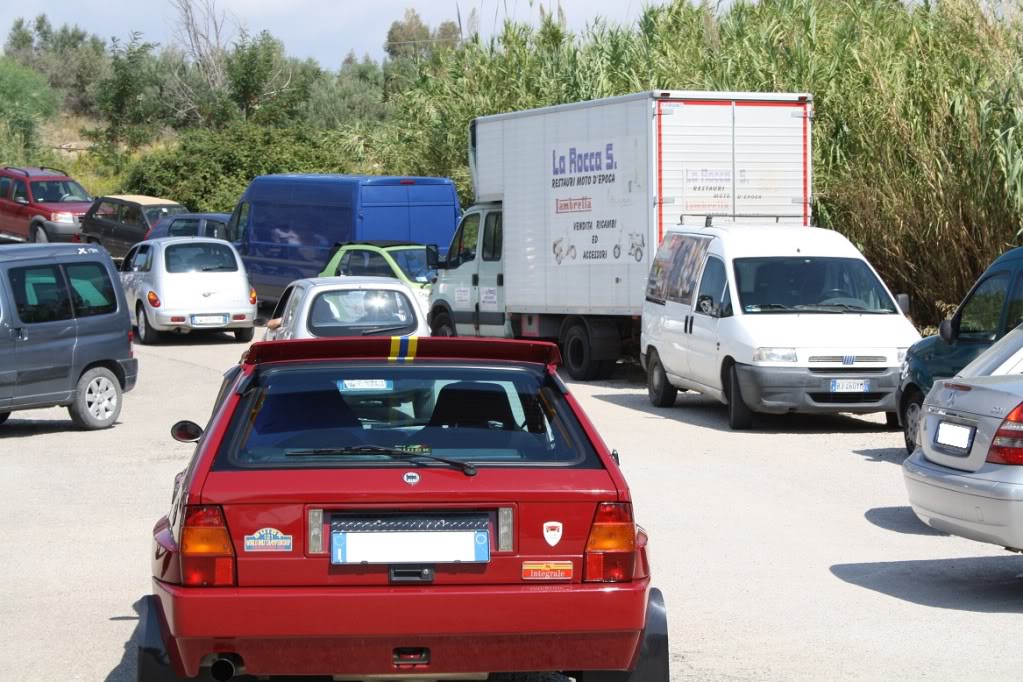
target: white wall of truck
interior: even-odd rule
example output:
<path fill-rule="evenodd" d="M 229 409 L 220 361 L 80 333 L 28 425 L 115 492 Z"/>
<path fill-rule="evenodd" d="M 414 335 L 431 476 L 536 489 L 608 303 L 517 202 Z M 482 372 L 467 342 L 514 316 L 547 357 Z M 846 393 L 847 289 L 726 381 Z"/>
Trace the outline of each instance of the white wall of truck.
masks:
<path fill-rule="evenodd" d="M 812 96 L 803 94 L 658 91 L 479 118 L 473 124 L 470 161 L 477 204 L 500 202 L 503 213 L 503 311 L 509 315 L 506 335 L 560 337 L 567 317 L 579 316 L 603 326 L 606 341 L 608 324 L 614 323 L 623 342 L 638 328 L 649 265 L 665 231 L 678 224 L 702 225 L 710 215 L 714 222 L 781 222 L 809 225 L 812 192 L 811 145 Z M 604 347 L 602 354 L 621 351 Z"/>

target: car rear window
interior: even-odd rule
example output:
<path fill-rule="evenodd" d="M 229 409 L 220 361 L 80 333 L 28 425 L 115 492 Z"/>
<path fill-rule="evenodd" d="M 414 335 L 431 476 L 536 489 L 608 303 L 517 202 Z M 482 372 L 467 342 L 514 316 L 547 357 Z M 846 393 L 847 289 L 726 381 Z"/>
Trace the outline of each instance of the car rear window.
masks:
<path fill-rule="evenodd" d="M 601 468 L 601 462 L 555 380 L 541 369 L 512 365 L 497 367 L 456 366 L 428 361 L 412 365 L 365 363 L 282 366 L 261 370 L 242 398 L 213 467 L 219 470 L 411 466 L 409 461 L 393 454 L 358 452 L 351 448 L 383 448 L 465 461 L 481 467 L 562 467 Z M 425 459 L 415 460 L 416 464 L 446 466 Z"/>
<path fill-rule="evenodd" d="M 184 206 L 176 205 L 161 206 L 145 207 L 144 212 L 150 225 L 154 225 L 160 220 L 168 216 L 188 212 Z"/>
<path fill-rule="evenodd" d="M 165 265 L 167 273 L 204 272 L 233 272 L 238 270 L 237 259 L 231 247 L 226 244 L 221 244 L 206 242 L 185 243 L 168 246 L 165 251 Z"/>
<path fill-rule="evenodd" d="M 315 296 L 311 305 L 307 325 L 309 332 L 315 336 L 328 337 L 410 334 L 417 329 L 417 320 L 414 308 L 407 296 L 398 291 L 370 289 L 351 289 L 324 292 Z"/>

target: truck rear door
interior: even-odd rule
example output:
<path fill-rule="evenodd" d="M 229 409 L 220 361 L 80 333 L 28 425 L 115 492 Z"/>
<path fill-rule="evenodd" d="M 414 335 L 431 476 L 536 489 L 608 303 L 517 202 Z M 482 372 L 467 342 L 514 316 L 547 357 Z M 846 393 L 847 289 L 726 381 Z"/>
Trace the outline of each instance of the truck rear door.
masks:
<path fill-rule="evenodd" d="M 765 97 L 761 99 L 662 99 L 657 101 L 656 145 L 658 158 L 657 193 L 659 197 L 658 242 L 670 225 L 702 225 L 706 216 L 719 216 L 726 221 L 769 222 L 809 225 L 811 193 L 811 132 L 812 102 L 794 96 Z"/>

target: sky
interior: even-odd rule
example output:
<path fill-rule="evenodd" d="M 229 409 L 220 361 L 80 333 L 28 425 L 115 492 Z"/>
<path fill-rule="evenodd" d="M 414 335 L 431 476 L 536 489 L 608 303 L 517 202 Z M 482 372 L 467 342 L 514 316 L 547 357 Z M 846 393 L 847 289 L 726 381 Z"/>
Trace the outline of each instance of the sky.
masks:
<path fill-rule="evenodd" d="M 522 21 L 537 21 L 540 5 L 557 7 L 557 0 L 454 0 L 265 0 L 218 0 L 217 6 L 239 21 L 251 34 L 266 29 L 284 42 L 291 56 L 316 58 L 324 67 L 336 68 L 352 48 L 360 55 L 367 53 L 378 59 L 383 56 L 383 44 L 391 22 L 402 17 L 406 8 L 413 7 L 432 28 L 446 19 L 456 20 L 456 9 L 460 9 L 464 26 L 472 9 L 478 9 L 480 32 L 487 37 L 507 17 Z M 47 14 L 52 24 L 74 23 L 106 39 L 111 37 L 126 38 L 131 31 L 140 31 L 146 41 L 161 43 L 172 42 L 176 15 L 168 0 L 32 0 L 28 3 L 0 0 L 0 31 L 5 38 L 14 19 L 20 16 L 29 18 L 41 13 Z M 579 30 L 599 15 L 618 23 L 633 23 L 646 4 L 660 4 L 665 0 L 560 0 L 571 29 Z"/>

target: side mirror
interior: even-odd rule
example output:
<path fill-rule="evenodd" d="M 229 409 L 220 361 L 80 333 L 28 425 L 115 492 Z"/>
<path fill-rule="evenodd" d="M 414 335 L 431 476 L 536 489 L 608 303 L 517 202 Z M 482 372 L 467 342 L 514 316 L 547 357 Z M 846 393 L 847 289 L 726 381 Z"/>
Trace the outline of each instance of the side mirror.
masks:
<path fill-rule="evenodd" d="M 171 429 L 171 435 L 177 441 L 186 443 L 191 442 L 197 442 L 203 433 L 203 428 L 191 421 L 183 420 L 174 424 Z"/>
<path fill-rule="evenodd" d="M 426 246 L 426 264 L 428 270 L 434 270 L 438 269 L 439 263 L 439 251 L 436 244 L 431 244 Z"/>
<path fill-rule="evenodd" d="M 265 318 L 255 318 L 253 322 L 253 326 L 259 328 L 266 327 L 268 320 Z"/>
<path fill-rule="evenodd" d="M 25 197 L 16 197 L 14 200 L 15 202 L 20 204 L 27 205 L 29 202 L 27 198 Z"/>
<path fill-rule="evenodd" d="M 612 459 L 614 460 L 616 464 L 620 465 L 620 457 L 618 451 L 615 449 L 616 450 L 612 450 L 611 455 Z"/>
<path fill-rule="evenodd" d="M 910 298 L 908 294 L 903 293 L 896 296 L 896 301 L 899 308 L 903 314 L 908 316 L 910 313 Z"/>
<path fill-rule="evenodd" d="M 946 319 L 939 324 L 938 331 L 940 338 L 947 343 L 951 344 L 955 342 L 958 336 L 958 331 L 952 320 Z"/>
<path fill-rule="evenodd" d="M 716 305 L 715 305 L 711 296 L 706 294 L 698 297 L 697 304 L 698 309 L 703 313 L 717 318 L 719 312 Z"/>

